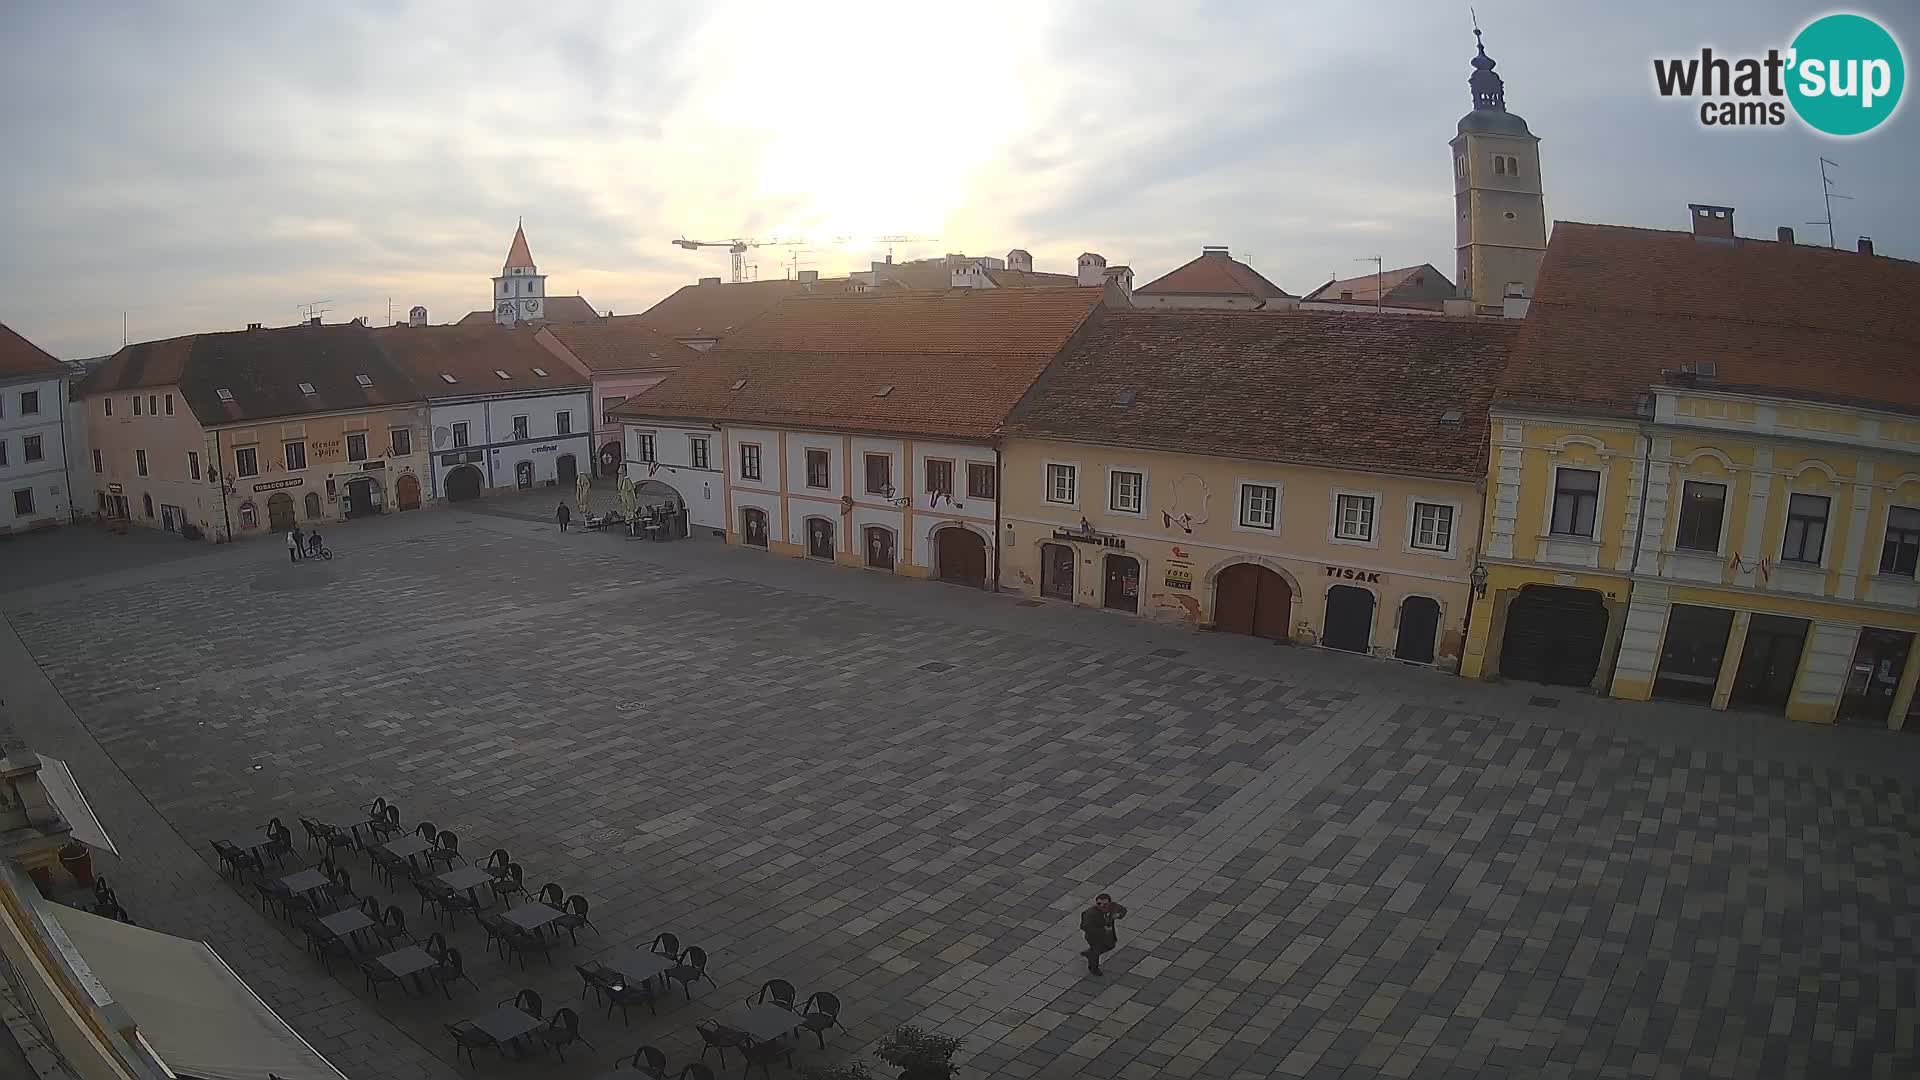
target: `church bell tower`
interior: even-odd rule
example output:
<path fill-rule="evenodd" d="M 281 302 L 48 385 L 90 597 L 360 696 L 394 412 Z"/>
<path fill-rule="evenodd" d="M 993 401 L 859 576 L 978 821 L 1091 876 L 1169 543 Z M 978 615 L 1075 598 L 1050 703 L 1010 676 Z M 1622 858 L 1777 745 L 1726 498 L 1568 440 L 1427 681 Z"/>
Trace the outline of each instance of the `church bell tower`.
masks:
<path fill-rule="evenodd" d="M 544 304 L 545 276 L 538 273 L 530 254 L 522 223 L 518 224 L 500 276 L 495 277 L 492 304 L 497 324 L 505 326 L 544 319 Z"/>
<path fill-rule="evenodd" d="M 1532 298 L 1547 241 L 1546 224 L 1537 139 L 1520 116 L 1506 110 L 1503 82 L 1480 40 L 1481 31 L 1475 27 L 1477 51 L 1469 81 L 1474 109 L 1458 121 L 1456 137 L 1451 141 L 1455 182 L 1456 222 L 1456 281 L 1480 313 L 1498 313 L 1510 291 Z"/>

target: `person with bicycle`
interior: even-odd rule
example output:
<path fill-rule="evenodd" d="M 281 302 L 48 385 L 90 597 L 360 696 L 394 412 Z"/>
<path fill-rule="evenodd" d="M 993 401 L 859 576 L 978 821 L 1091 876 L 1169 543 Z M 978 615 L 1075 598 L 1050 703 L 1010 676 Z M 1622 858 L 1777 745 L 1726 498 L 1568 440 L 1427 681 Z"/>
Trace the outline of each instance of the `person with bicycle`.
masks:
<path fill-rule="evenodd" d="M 313 558 L 321 557 L 323 550 L 322 540 L 318 528 L 314 527 L 306 533 L 307 555 Z"/>

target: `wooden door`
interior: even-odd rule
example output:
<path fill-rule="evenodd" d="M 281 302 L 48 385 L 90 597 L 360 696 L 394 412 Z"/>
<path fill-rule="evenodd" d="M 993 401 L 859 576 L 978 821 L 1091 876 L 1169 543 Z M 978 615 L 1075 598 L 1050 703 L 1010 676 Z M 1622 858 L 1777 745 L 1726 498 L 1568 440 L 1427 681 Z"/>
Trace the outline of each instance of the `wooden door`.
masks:
<path fill-rule="evenodd" d="M 1538 585 L 1525 587 L 1510 603 L 1500 657 L 1500 672 L 1503 677 L 1555 685 L 1590 686 L 1598 673 L 1609 620 L 1601 593 L 1591 590 Z"/>
<path fill-rule="evenodd" d="M 1215 594 L 1214 629 L 1281 641 L 1290 641 L 1292 591 L 1285 578 L 1271 569 L 1248 563 L 1240 563 L 1222 570 L 1215 578 Z"/>
<path fill-rule="evenodd" d="M 808 540 L 808 554 L 812 557 L 832 560 L 835 556 L 834 524 L 829 520 L 822 518 L 810 518 L 805 522 Z"/>
<path fill-rule="evenodd" d="M 959 527 L 945 527 L 936 532 L 936 552 L 941 580 L 980 588 L 985 587 L 987 571 L 987 555 L 985 541 L 970 530 Z"/>
<path fill-rule="evenodd" d="M 396 491 L 399 511 L 405 511 L 418 509 L 420 505 L 420 483 L 412 474 L 401 475 L 396 484 Z"/>
<path fill-rule="evenodd" d="M 1138 609 L 1140 569 L 1138 560 L 1128 556 L 1109 554 L 1105 560 L 1105 575 L 1104 606 L 1111 609 L 1137 613 Z"/>
<path fill-rule="evenodd" d="M 768 518 L 764 511 L 751 507 L 742 509 L 742 541 L 744 545 L 762 548 L 768 547 Z"/>
<path fill-rule="evenodd" d="M 558 485 L 571 489 L 575 483 L 577 475 L 577 465 L 575 457 L 571 454 L 564 454 L 559 456 L 556 465 L 556 477 Z"/>
<path fill-rule="evenodd" d="M 1041 573 L 1041 595 L 1051 598 L 1072 601 L 1074 594 L 1074 575 L 1077 558 L 1072 548 L 1063 544 L 1043 544 L 1041 551 L 1042 560 Z"/>
<path fill-rule="evenodd" d="M 1336 585 L 1328 590 L 1327 607 L 1321 639 L 1323 645 L 1345 651 L 1364 653 L 1369 651 L 1375 603 L 1374 595 L 1368 590 L 1352 586 Z"/>
<path fill-rule="evenodd" d="M 895 563 L 895 545 L 893 531 L 882 527 L 870 526 L 865 530 L 866 565 L 872 568 L 893 571 Z"/>
<path fill-rule="evenodd" d="M 1751 617 L 1729 701 L 1729 707 L 1784 713 L 1789 700 L 1810 626 L 1810 621 L 1764 614 L 1755 614 Z"/>
<path fill-rule="evenodd" d="M 1428 664 L 1434 661 L 1436 639 L 1441 612 L 1438 602 L 1428 597 L 1410 596 L 1403 599 L 1394 655 L 1397 659 L 1417 663 Z"/>
<path fill-rule="evenodd" d="M 272 531 L 279 533 L 290 531 L 296 524 L 294 502 L 291 496 L 284 492 L 279 492 L 271 496 L 268 502 L 269 526 Z"/>

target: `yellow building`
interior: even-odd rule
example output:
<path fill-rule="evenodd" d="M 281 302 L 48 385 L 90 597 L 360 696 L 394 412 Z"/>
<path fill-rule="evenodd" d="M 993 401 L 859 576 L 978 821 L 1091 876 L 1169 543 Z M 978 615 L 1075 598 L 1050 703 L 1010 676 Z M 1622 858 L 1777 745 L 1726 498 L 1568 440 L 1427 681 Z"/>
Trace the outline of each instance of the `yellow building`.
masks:
<path fill-rule="evenodd" d="M 1776 242 L 1735 237 L 1732 208 L 1694 205 L 1692 233 L 1557 223 L 1534 303 L 1492 409 L 1484 539 L 1485 596 L 1470 625 L 1462 674 L 1588 686 L 1628 699 L 1665 698 L 1729 708 L 1783 712 L 1796 719 L 1900 728 L 1915 717 L 1915 679 L 1920 676 L 1920 351 L 1920 264 L 1874 256 L 1867 240 L 1858 252 L 1796 246 L 1785 228 Z"/>
<path fill-rule="evenodd" d="M 1000 586 L 1044 598 L 1210 628 L 1454 668 L 1458 661 L 1479 520 L 1486 405 L 1518 325 L 1500 320 L 1319 312 L 1108 311 L 1042 376 L 1008 420 L 1003 448 Z"/>

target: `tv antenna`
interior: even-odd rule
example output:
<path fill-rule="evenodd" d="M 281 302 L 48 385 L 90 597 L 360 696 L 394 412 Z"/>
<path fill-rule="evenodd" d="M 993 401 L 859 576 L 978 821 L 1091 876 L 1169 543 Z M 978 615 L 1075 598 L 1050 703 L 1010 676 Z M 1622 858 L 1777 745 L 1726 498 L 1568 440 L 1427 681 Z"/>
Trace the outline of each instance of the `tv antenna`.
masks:
<path fill-rule="evenodd" d="M 326 306 L 336 301 L 330 300 L 321 300 L 297 305 L 295 306 L 303 312 L 303 323 L 311 323 L 331 309 Z"/>
<path fill-rule="evenodd" d="M 1838 163 L 1821 156 L 1819 160 L 1823 185 L 1823 201 L 1825 208 L 1825 220 L 1807 222 L 1811 225 L 1825 225 L 1829 230 L 1829 248 L 1837 247 L 1833 215 L 1831 203 L 1834 199 L 1851 200 L 1851 196 L 1836 193 L 1833 189 L 1835 182 L 1826 174 L 1829 167 L 1838 168 Z"/>
<path fill-rule="evenodd" d="M 1355 260 L 1361 262 L 1370 262 L 1374 264 L 1376 269 L 1376 279 L 1375 304 L 1376 314 L 1380 313 L 1382 300 L 1383 272 L 1383 256 L 1378 255 L 1369 257 L 1361 257 Z"/>

